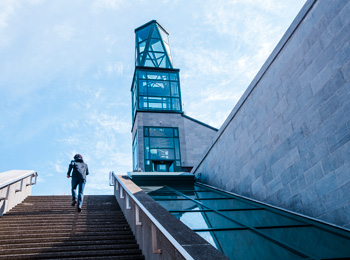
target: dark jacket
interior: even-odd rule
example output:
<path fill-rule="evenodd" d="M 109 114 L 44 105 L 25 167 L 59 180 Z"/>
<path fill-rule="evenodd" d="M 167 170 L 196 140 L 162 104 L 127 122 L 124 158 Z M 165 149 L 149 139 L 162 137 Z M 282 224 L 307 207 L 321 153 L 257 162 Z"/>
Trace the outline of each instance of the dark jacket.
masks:
<path fill-rule="evenodd" d="M 82 161 L 84 160 L 78 159 L 74 160 L 72 160 L 69 166 L 69 168 L 67 174 L 69 177 L 72 171 L 72 178 L 77 178 L 86 180 L 86 175 L 90 174 L 89 173 L 87 164 Z"/>

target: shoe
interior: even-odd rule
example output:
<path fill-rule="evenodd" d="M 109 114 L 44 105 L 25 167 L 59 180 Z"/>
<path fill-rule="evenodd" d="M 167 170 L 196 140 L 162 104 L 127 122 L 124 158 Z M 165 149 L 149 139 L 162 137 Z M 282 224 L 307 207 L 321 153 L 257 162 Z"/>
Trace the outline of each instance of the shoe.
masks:
<path fill-rule="evenodd" d="M 72 206 L 74 207 L 75 206 L 77 202 L 75 201 L 73 201 L 71 205 Z"/>
<path fill-rule="evenodd" d="M 77 209 L 78 212 L 81 212 L 82 210 L 79 206 Z"/>

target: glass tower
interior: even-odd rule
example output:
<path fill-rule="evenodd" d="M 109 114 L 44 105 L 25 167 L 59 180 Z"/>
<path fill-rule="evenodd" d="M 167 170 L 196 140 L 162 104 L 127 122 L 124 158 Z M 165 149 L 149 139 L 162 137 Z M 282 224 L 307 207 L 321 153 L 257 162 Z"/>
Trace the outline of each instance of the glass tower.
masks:
<path fill-rule="evenodd" d="M 168 37 L 168 33 L 157 21 L 153 20 L 135 30 L 135 71 L 131 89 L 132 95 L 132 108 L 133 122 L 137 111 L 154 111 L 175 112 L 182 113 L 181 96 L 179 78 L 179 70 L 173 68 L 173 64 Z"/>
<path fill-rule="evenodd" d="M 153 20 L 134 30 L 135 32 L 135 71 L 131 88 L 132 96 L 132 112 L 133 128 L 136 124 L 137 131 L 133 132 L 133 170 L 136 171 L 140 170 L 148 172 L 171 172 L 182 171 L 180 146 L 179 137 L 179 130 L 176 124 L 165 127 L 158 125 L 154 125 L 152 119 L 146 122 L 142 121 L 142 125 L 137 113 L 139 112 L 146 113 L 153 119 L 159 117 L 159 113 L 182 114 L 181 97 L 179 75 L 179 69 L 174 69 L 172 57 L 169 42 L 168 33 L 157 21 Z"/>

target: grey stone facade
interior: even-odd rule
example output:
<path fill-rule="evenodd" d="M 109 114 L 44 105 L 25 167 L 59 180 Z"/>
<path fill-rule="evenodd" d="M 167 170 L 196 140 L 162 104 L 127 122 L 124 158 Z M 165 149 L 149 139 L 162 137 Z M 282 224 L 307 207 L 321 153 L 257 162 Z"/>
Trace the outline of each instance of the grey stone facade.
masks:
<path fill-rule="evenodd" d="M 350 42 L 350 0 L 309 0 L 305 5 L 218 132 L 217 137 L 192 172 L 201 175 L 201 181 L 208 184 L 332 223 L 350 229 Z"/>
<path fill-rule="evenodd" d="M 144 155 L 143 128 L 144 126 L 159 127 L 178 127 L 179 131 L 179 136 L 181 156 L 181 161 L 182 167 L 193 167 L 200 159 L 207 148 L 212 142 L 213 137 L 217 133 L 217 129 L 204 124 L 180 113 L 149 112 L 137 112 L 132 130 L 132 140 L 134 140 L 137 131 L 138 134 L 138 164 L 142 171 L 144 171 Z"/>

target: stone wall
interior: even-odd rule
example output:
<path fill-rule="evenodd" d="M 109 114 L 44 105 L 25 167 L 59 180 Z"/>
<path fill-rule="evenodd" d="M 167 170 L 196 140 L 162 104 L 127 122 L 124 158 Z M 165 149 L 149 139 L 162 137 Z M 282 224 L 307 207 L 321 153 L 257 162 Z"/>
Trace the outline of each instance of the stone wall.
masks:
<path fill-rule="evenodd" d="M 218 130 L 189 117 L 179 113 L 149 112 L 137 112 L 132 131 L 132 136 L 133 140 L 137 130 L 138 134 L 138 148 L 139 167 L 144 172 L 144 154 L 143 131 L 143 126 L 164 127 L 178 127 L 179 131 L 179 136 L 181 156 L 181 162 L 183 167 L 193 167 L 200 159 L 207 148 L 211 143 L 214 136 Z"/>
<path fill-rule="evenodd" d="M 248 88 L 219 131 L 217 138 L 192 173 L 201 173 L 201 181 L 217 187 L 243 195 L 345 227 L 350 229 L 350 43 L 350 0 L 308 0 L 290 27 Z"/>

